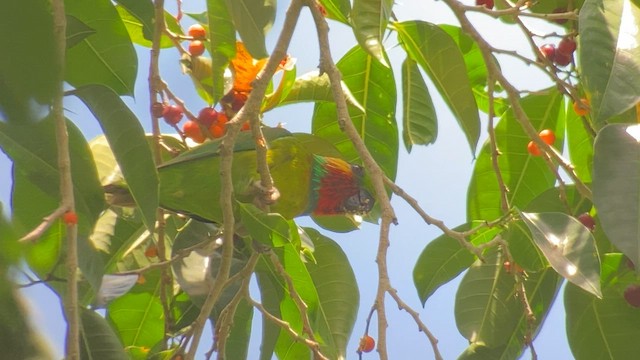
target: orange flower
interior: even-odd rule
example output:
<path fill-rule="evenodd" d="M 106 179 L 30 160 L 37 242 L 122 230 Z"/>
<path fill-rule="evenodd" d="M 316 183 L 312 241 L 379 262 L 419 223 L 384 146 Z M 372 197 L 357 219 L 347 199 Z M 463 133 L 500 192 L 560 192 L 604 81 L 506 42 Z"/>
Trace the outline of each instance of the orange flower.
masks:
<path fill-rule="evenodd" d="M 242 92 L 249 93 L 252 89 L 252 83 L 259 72 L 264 67 L 267 58 L 258 60 L 252 58 L 242 42 L 238 41 L 236 44 L 236 54 L 235 58 L 231 60 L 231 68 L 234 78 L 233 89 L 237 92 Z"/>

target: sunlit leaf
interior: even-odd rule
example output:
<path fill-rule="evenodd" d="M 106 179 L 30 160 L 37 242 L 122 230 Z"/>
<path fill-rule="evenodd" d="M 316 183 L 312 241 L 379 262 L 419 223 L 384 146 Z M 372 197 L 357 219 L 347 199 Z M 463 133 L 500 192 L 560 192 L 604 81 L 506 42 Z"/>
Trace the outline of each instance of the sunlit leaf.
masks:
<path fill-rule="evenodd" d="M 354 97 L 365 109 L 365 113 L 352 106 L 348 106 L 351 119 L 372 155 L 385 172 L 388 177 L 394 180 L 397 168 L 398 148 L 398 131 L 395 118 L 396 98 L 395 82 L 392 71 L 371 57 L 361 47 L 357 46 L 349 51 L 337 64 L 343 76 L 343 81 L 349 88 Z M 315 107 L 312 128 L 313 133 L 330 141 L 343 155 L 347 161 L 354 163 L 360 163 L 358 154 L 336 120 L 336 107 L 334 103 L 317 103 Z"/>
<path fill-rule="evenodd" d="M 351 15 L 351 19 L 355 36 L 361 46 L 372 56 L 385 66 L 388 67 L 388 62 L 382 42 L 390 16 L 393 5 L 393 0 L 354 0 Z"/>
<path fill-rule="evenodd" d="M 529 229 L 536 244 L 544 254 L 552 267 L 567 280 L 600 298 L 602 294 L 600 287 L 600 264 L 594 238 L 589 230 L 576 219 L 563 213 L 531 213 L 519 212 L 522 218 Z"/>
<path fill-rule="evenodd" d="M 637 30 L 640 14 L 640 10 L 635 3 L 629 0 L 586 0 L 580 10 L 579 20 L 580 34 L 578 38 L 580 44 L 579 51 L 582 77 L 591 102 L 591 113 L 595 123 L 598 127 L 602 127 L 607 119 L 628 109 L 637 103 L 640 99 L 640 34 Z"/>
<path fill-rule="evenodd" d="M 318 293 L 320 308 L 317 320 L 317 326 L 325 342 L 320 350 L 328 357 L 338 359 L 347 357 L 347 345 L 356 320 L 359 303 L 359 294 L 357 281 L 348 259 L 338 244 L 311 228 L 304 228 L 313 241 L 315 248 L 313 255 L 316 260 L 315 264 L 307 263 L 307 267 Z"/>
<path fill-rule="evenodd" d="M 283 105 L 300 102 L 317 102 L 321 101 L 326 102 L 334 102 L 333 92 L 327 74 L 319 75 L 319 71 L 312 71 L 302 75 L 296 79 L 290 90 L 278 105 Z M 342 88 L 348 103 L 364 113 L 364 109 L 354 97 L 348 87 L 342 82 Z"/>
<path fill-rule="evenodd" d="M 145 284 L 134 287 L 134 290 L 114 300 L 108 305 L 107 310 L 106 317 L 111 325 L 117 332 L 129 356 L 135 358 L 140 358 L 136 355 L 136 350 L 143 348 L 150 349 L 163 339 L 164 333 L 164 317 L 163 308 L 159 297 L 160 281 L 159 276 L 150 277 L 151 273 L 145 274 L 146 281 Z"/>
<path fill-rule="evenodd" d="M 414 267 L 413 274 L 414 284 L 418 293 L 419 298 L 424 306 L 428 298 L 441 286 L 449 282 L 473 264 L 475 257 L 470 251 L 460 245 L 457 240 L 449 237 L 444 234 L 429 242 L 420 255 Z M 476 246 L 480 244 L 491 240 L 499 230 L 492 229 L 488 231 L 482 232 L 472 240 L 472 244 Z M 465 231 L 471 229 L 470 224 L 463 224 L 453 229 L 456 231 Z"/>
<path fill-rule="evenodd" d="M 498 163 L 503 181 L 508 189 L 507 197 L 511 206 L 524 207 L 538 195 L 553 186 L 556 180 L 554 174 L 549 169 L 542 158 L 531 156 L 527 151 L 527 144 L 530 140 L 516 120 L 512 110 L 505 113 L 501 118 L 495 129 L 497 147 L 501 154 L 498 158 Z M 477 160 L 469 187 L 467 205 L 468 220 L 494 220 L 502 215 L 500 191 L 491 156 L 491 147 L 488 140 L 483 146 Z M 563 145 L 564 123 L 564 111 L 562 107 L 562 97 L 556 90 L 550 90 L 546 95 L 532 95 L 522 99 L 521 103 L 534 127 L 539 130 L 546 129 L 552 129 L 556 135 L 555 147 L 561 149 Z"/>
<path fill-rule="evenodd" d="M 410 152 L 413 144 L 423 145 L 427 145 L 435 142 L 437 135 L 437 117 L 433 103 L 427 87 L 415 61 L 408 57 L 403 63 L 402 68 L 403 112 L 403 138 L 406 150 Z"/>
<path fill-rule="evenodd" d="M 502 358 L 517 358 L 525 345 L 524 338 L 528 328 L 528 321 L 522 302 L 515 294 L 517 286 L 513 274 L 506 271 L 503 265 L 505 257 L 498 249 L 492 248 L 488 252 L 484 263 L 479 260 L 475 262 L 461 282 L 456 297 L 455 311 L 456 323 L 461 334 L 471 342 L 471 346 L 486 346 L 490 348 L 497 348 L 504 347 Z M 542 323 L 556 295 L 560 285 L 559 278 L 555 272 L 549 269 L 538 273 L 529 274 L 525 282 L 525 291 L 535 317 L 534 323 L 534 330 Z"/>
<path fill-rule="evenodd" d="M 150 0 L 116 0 L 114 1 L 124 8 L 137 19 L 138 19 L 143 26 L 142 32 L 145 39 L 150 41 L 153 39 L 154 27 L 154 3 Z"/>
<path fill-rule="evenodd" d="M 319 0 L 318 3 L 323 6 L 327 14 L 327 18 L 333 19 L 341 22 L 349 26 L 349 21 L 351 9 L 351 4 L 349 0 Z"/>
<path fill-rule="evenodd" d="M 599 218 L 603 229 L 613 244 L 631 259 L 638 269 L 640 264 L 640 205 L 638 201 L 640 197 L 640 141 L 640 125 L 614 124 L 605 127 L 600 131 L 595 141 L 593 181 L 593 195 Z"/>
<path fill-rule="evenodd" d="M 276 0 L 226 0 L 226 4 L 236 29 L 245 45 L 248 50 L 254 58 L 258 59 L 265 58 L 269 55 L 265 45 L 265 37 L 272 25 L 275 18 Z"/>
<path fill-rule="evenodd" d="M 150 48 L 152 47 L 152 41 L 146 38 L 143 32 L 145 28 L 145 25 L 138 18 L 133 15 L 124 7 L 117 5 L 116 9 L 122 20 L 133 43 Z M 165 11 L 165 23 L 168 29 L 175 34 L 182 35 L 182 30 L 172 15 Z M 174 46 L 173 43 L 166 34 L 162 34 L 160 44 L 160 48 L 169 48 Z"/>
<path fill-rule="evenodd" d="M 236 32 L 225 0 L 207 0 L 207 19 L 210 41 L 210 51 L 212 58 L 212 75 L 213 89 L 212 93 L 213 103 L 217 103 L 223 95 L 225 82 L 224 75 L 226 69 L 230 61 L 235 55 Z"/>
<path fill-rule="evenodd" d="M 640 353 L 640 342 L 636 341 L 640 334 L 640 312 L 625 301 L 623 294 L 627 286 L 637 283 L 636 275 L 625 266 L 623 257 L 618 254 L 606 254 L 603 258 L 603 275 L 602 300 L 595 297 L 572 284 L 567 284 L 564 294 L 567 336 L 571 350 L 576 359 L 594 360 L 599 359 L 625 359 L 631 354 Z"/>
<path fill-rule="evenodd" d="M 80 346 L 82 359 L 125 360 L 129 358 L 123 349 L 123 346 L 113 329 L 109 325 L 105 319 L 93 310 L 85 309 L 80 309 L 81 331 L 81 337 Z"/>
<path fill-rule="evenodd" d="M 585 127 L 587 120 L 577 116 L 573 110 L 569 110 L 567 113 L 566 127 L 567 131 L 567 143 L 570 159 L 575 172 L 581 181 L 588 184 L 592 182 L 593 160 L 593 148 L 594 136 L 590 134 Z"/>
<path fill-rule="evenodd" d="M 133 95 L 138 63 L 136 54 L 126 29 L 113 3 L 108 0 L 98 0 L 89 2 L 81 0 L 67 0 L 65 4 L 65 9 L 68 15 L 74 16 L 91 28 L 95 29 L 96 33 L 84 39 L 75 46 L 66 51 L 65 80 L 75 87 L 93 84 L 99 84 L 108 87 L 118 95 Z"/>
<path fill-rule="evenodd" d="M 473 154 L 476 149 L 480 131 L 480 123 L 477 105 L 472 92 L 463 56 L 457 44 L 444 30 L 433 24 L 421 21 L 409 21 L 400 23 L 394 23 L 393 28 L 397 31 L 399 39 L 407 54 L 417 62 L 428 75 L 451 110 L 463 131 Z"/>
<path fill-rule="evenodd" d="M 77 89 L 75 93 L 87 106 L 99 122 L 122 171 L 131 193 L 142 213 L 145 224 L 149 230 L 154 230 L 155 224 L 156 210 L 158 206 L 158 180 L 157 173 L 151 152 L 146 140 L 143 128 L 135 115 L 111 89 L 98 85 L 93 85 Z"/>

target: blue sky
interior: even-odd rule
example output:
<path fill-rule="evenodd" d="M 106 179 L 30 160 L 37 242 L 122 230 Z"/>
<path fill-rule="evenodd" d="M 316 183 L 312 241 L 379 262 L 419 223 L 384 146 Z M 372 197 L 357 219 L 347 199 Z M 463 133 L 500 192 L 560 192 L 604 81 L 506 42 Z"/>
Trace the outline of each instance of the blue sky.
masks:
<path fill-rule="evenodd" d="M 438 96 L 434 87 L 429 84 L 439 118 L 438 141 L 427 147 L 414 146 L 412 153 L 408 155 L 401 143 L 397 183 L 418 200 L 427 213 L 444 221 L 451 228 L 466 221 L 466 190 L 474 164 L 465 139 L 455 120 Z M 412 273 L 416 259 L 426 244 L 441 234 L 437 228 L 427 225 L 398 197 L 392 200 L 400 224 L 391 228 L 391 245 L 388 258 L 391 283 L 405 302 L 420 313 L 421 318 L 439 340 L 439 348 L 445 359 L 455 358 L 467 347 L 467 341 L 457 332 L 453 312 L 454 299 L 459 279 L 441 287 L 422 308 L 413 284 Z M 361 303 L 357 323 L 349 346 L 348 359 L 357 359 L 358 339 L 364 331 L 366 317 L 375 298 L 377 282 L 377 267 L 375 262 L 378 234 L 378 226 L 365 224 L 361 230 L 347 234 L 324 233 L 339 243 L 352 263 L 360 287 Z M 388 336 L 388 348 L 391 359 L 432 359 L 433 353 L 425 335 L 417 330 L 417 326 L 408 314 L 399 310 L 391 298 L 387 296 Z M 34 323 L 48 339 L 61 358 L 64 336 L 64 325 L 58 300 L 44 286 L 35 286 L 22 291 L 31 306 Z M 572 359 L 566 339 L 562 298 L 560 296 L 551 312 L 542 332 L 534 344 L 540 359 Z M 315 31 L 310 17 L 305 9 L 296 30 L 289 53 L 298 59 L 298 75 L 317 69 L 319 56 Z M 161 67 L 162 75 L 173 91 L 183 98 L 193 112 L 206 105 L 195 93 L 188 77 L 180 73 L 177 52 L 171 50 L 162 53 Z M 394 11 L 400 20 L 420 19 L 438 23 L 455 23 L 452 14 L 441 2 L 409 1 L 395 5 Z M 472 17 L 481 30 L 496 46 L 518 50 L 525 55 L 531 51 L 513 29 L 493 19 L 479 15 Z M 271 126 L 281 122 L 291 131 L 310 131 L 312 105 L 306 104 L 288 106 L 265 114 L 265 122 Z M 517 85 L 532 91 L 547 86 L 551 83 L 531 69 L 517 62 L 500 58 L 505 74 Z M 148 107 L 148 94 L 145 70 L 148 66 L 148 49 L 138 48 L 140 74 L 136 87 L 136 98 L 126 100 L 136 114 L 146 114 Z M 64 106 L 71 111 L 67 114 L 82 129 L 88 140 L 99 134 L 99 128 L 91 115 L 78 101 L 69 98 Z M 354 34 L 346 27 L 331 21 L 332 52 L 336 61 L 355 44 Z M 6 207 L 9 202 L 10 184 L 10 162 L 0 152 L 0 200 Z M 405 55 L 392 35 L 386 44 L 400 90 L 399 67 Z M 272 48 L 284 14 L 286 3 L 280 1 L 276 23 L 268 39 L 268 48 Z M 203 1 L 183 3 L 186 12 L 200 12 Z M 259 348 L 259 331 L 256 330 L 250 358 L 255 357 Z M 534 28 L 545 33 L 551 27 L 535 23 Z M 299 224 L 314 226 L 308 219 L 300 219 Z M 375 317 L 371 329 L 373 336 L 377 332 Z M 399 106 L 396 118 L 400 123 L 402 111 Z M 372 359 L 377 358 L 375 352 L 362 357 Z M 205 352 L 210 344 L 206 340 L 201 346 Z M 165 126 L 162 131 L 171 132 L 171 128 Z M 186 29 L 189 23 L 187 19 L 182 22 Z"/>

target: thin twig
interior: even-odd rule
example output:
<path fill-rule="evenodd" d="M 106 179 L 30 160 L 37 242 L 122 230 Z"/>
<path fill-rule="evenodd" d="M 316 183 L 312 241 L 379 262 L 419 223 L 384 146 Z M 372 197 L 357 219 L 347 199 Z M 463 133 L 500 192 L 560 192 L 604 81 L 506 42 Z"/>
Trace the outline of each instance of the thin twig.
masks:
<path fill-rule="evenodd" d="M 253 83 L 253 88 L 245 104 L 228 124 L 227 131 L 220 144 L 220 153 L 221 157 L 220 166 L 221 188 L 220 204 L 223 215 L 223 234 L 222 257 L 218 274 L 197 318 L 193 323 L 194 332 L 191 345 L 185 359 L 193 360 L 198 346 L 204 325 L 217 300 L 222 292 L 230 273 L 231 262 L 233 254 L 233 239 L 235 227 L 235 221 L 233 207 L 233 180 L 231 175 L 232 171 L 233 151 L 236 138 L 240 130 L 241 125 L 246 121 L 256 117 L 259 112 L 269 81 L 275 72 L 281 59 L 271 56 Z M 300 14 L 301 5 L 300 0 L 293 0 L 287 11 L 282 30 L 273 53 L 286 53 L 289 44 Z"/>
<path fill-rule="evenodd" d="M 503 213 L 507 213 L 510 208 L 508 197 L 509 190 L 504 182 L 498 160 L 500 153 L 497 142 L 494 125 L 494 120 L 495 116 L 494 111 L 494 80 L 490 72 L 487 78 L 489 109 L 487 130 L 489 135 L 491 156 L 492 164 L 500 192 L 501 206 Z"/>
<path fill-rule="evenodd" d="M 378 326 L 378 351 L 382 360 L 388 359 L 386 344 L 386 334 L 387 324 L 384 301 L 386 291 L 391 288 L 387 265 L 387 251 L 390 244 L 389 239 L 389 232 L 391 223 L 397 224 L 395 213 L 390 203 L 384 184 L 385 174 L 369 152 L 367 148 L 350 118 L 346 100 L 341 84 L 341 75 L 332 58 L 328 33 L 329 29 L 326 20 L 315 4 L 315 0 L 305 0 L 313 17 L 317 32 L 320 50 L 320 72 L 328 75 L 333 96 L 337 111 L 338 123 L 352 143 L 363 162 L 365 169 L 370 176 L 374 190 L 375 196 L 380 205 L 381 217 L 378 249 L 376 259 L 379 274 L 376 299 Z"/>
<path fill-rule="evenodd" d="M 69 147 L 69 142 L 63 104 L 63 79 L 66 50 L 66 21 L 64 1 L 56 0 L 52 2 L 54 26 L 53 32 L 55 48 L 55 70 L 57 87 L 54 97 L 52 111 L 55 123 L 55 130 L 58 155 L 57 161 L 60 178 L 60 188 L 61 202 L 59 210 L 75 212 L 75 204 Z M 77 224 L 66 223 L 67 234 L 66 261 L 67 283 L 67 293 L 64 301 L 65 315 L 68 325 L 66 341 L 66 358 L 73 360 L 80 360 L 80 344 L 79 340 L 80 326 L 78 300 L 77 269 L 78 267 Z"/>
<path fill-rule="evenodd" d="M 273 264 L 278 274 L 285 280 L 289 294 L 296 305 L 299 311 L 303 327 L 303 332 L 306 333 L 310 340 L 316 342 L 314 332 L 311 326 L 307 311 L 308 307 L 295 288 L 295 286 L 291 277 L 286 271 L 277 256 L 273 251 L 269 251 L 267 254 L 271 263 Z M 319 349 L 311 349 L 315 353 L 319 351 Z"/>
<path fill-rule="evenodd" d="M 392 288 L 387 291 L 394 300 L 395 300 L 399 308 L 409 313 L 416 323 L 420 331 L 424 332 L 428 339 L 431 344 L 432 348 L 434 352 L 434 356 L 436 360 L 442 360 L 443 358 L 439 351 L 437 344 L 438 344 L 438 340 L 421 320 L 418 312 L 413 309 L 403 301 L 397 293 L 397 290 Z"/>
<path fill-rule="evenodd" d="M 300 342 L 304 344 L 310 348 L 318 348 L 318 360 L 328 360 L 328 358 L 319 352 L 320 344 L 314 341 L 304 337 L 299 334 L 291 327 L 289 323 L 277 317 L 272 314 L 260 303 L 251 298 L 247 292 L 246 296 L 247 300 L 252 304 L 252 306 L 259 310 L 265 318 L 270 321 L 277 325 L 287 332 L 293 339 Z"/>
<path fill-rule="evenodd" d="M 223 360 L 225 356 L 225 350 L 226 342 L 232 327 L 237 307 L 241 300 L 245 298 L 244 294 L 248 293 L 248 289 L 251 276 L 259 259 L 259 255 L 257 252 L 253 252 L 244 268 L 229 279 L 228 283 L 233 279 L 236 281 L 241 279 L 242 283 L 240 288 L 233 298 L 221 312 L 216 327 L 216 340 L 212 346 L 212 350 L 217 349 L 218 353 L 218 359 Z"/>
<path fill-rule="evenodd" d="M 62 215 L 70 209 L 66 206 L 61 205 L 49 215 L 43 218 L 43 221 L 35 228 L 30 232 L 24 236 L 18 241 L 22 242 L 34 242 L 40 238 L 53 224 L 56 220 L 63 216 Z"/>
<path fill-rule="evenodd" d="M 501 71 L 491 51 L 491 47 L 474 26 L 470 22 L 465 13 L 465 6 L 456 0 L 443 0 L 450 8 L 458 20 L 462 28 L 477 44 L 488 70 L 496 80 L 500 83 L 507 94 L 514 116 L 525 132 L 538 146 L 543 151 L 549 154 L 552 159 L 558 164 L 573 181 L 579 193 L 587 199 L 592 199 L 592 195 L 591 191 L 578 177 L 570 163 L 563 158 L 561 154 L 540 139 L 535 129 L 529 120 L 529 118 L 521 104 L 519 92 L 511 82 L 509 82 Z"/>
<path fill-rule="evenodd" d="M 159 67 L 160 45 L 164 29 L 166 28 L 164 18 L 164 0 L 155 0 L 154 7 L 155 26 L 153 35 L 149 69 L 148 85 L 149 85 L 150 100 L 149 109 L 151 109 L 162 89 L 163 83 L 160 74 Z M 162 305 L 164 316 L 164 339 L 162 348 L 165 349 L 168 335 L 172 326 L 173 320 L 173 315 L 170 306 L 169 301 L 172 291 L 172 274 L 166 267 L 162 267 L 160 277 L 160 300 Z M 156 239 L 158 251 L 158 255 L 160 262 L 167 262 L 167 251 L 164 240 L 165 234 L 165 229 L 164 210 L 159 207 L 156 212 Z M 151 110 L 152 132 L 154 141 L 153 152 L 156 166 L 160 165 L 162 162 L 161 150 L 162 151 L 160 127 L 159 126 L 159 120 Z"/>

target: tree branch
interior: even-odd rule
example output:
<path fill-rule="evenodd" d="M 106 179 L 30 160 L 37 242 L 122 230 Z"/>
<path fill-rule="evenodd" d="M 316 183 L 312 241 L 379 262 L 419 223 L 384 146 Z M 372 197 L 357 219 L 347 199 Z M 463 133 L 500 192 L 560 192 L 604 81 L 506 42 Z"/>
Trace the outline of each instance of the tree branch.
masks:
<path fill-rule="evenodd" d="M 299 17 L 301 6 L 301 0 L 293 0 L 287 11 L 283 27 L 272 55 L 253 83 L 253 88 L 245 104 L 227 125 L 227 131 L 220 144 L 221 161 L 220 165 L 221 187 L 220 203 L 223 215 L 223 236 L 222 257 L 218 274 L 207 298 L 201 309 L 200 313 L 194 323 L 194 335 L 186 359 L 190 360 L 194 359 L 205 322 L 219 297 L 229 276 L 233 251 L 233 239 L 235 227 L 235 221 L 233 211 L 233 191 L 232 166 L 234 145 L 241 126 L 245 121 L 257 118 L 269 82 L 286 52 Z M 266 161 L 265 158 L 257 161 Z M 260 152 L 258 158 L 263 156 Z M 268 176 L 262 174 L 263 178 Z M 265 170 L 261 166 L 261 171 Z"/>

